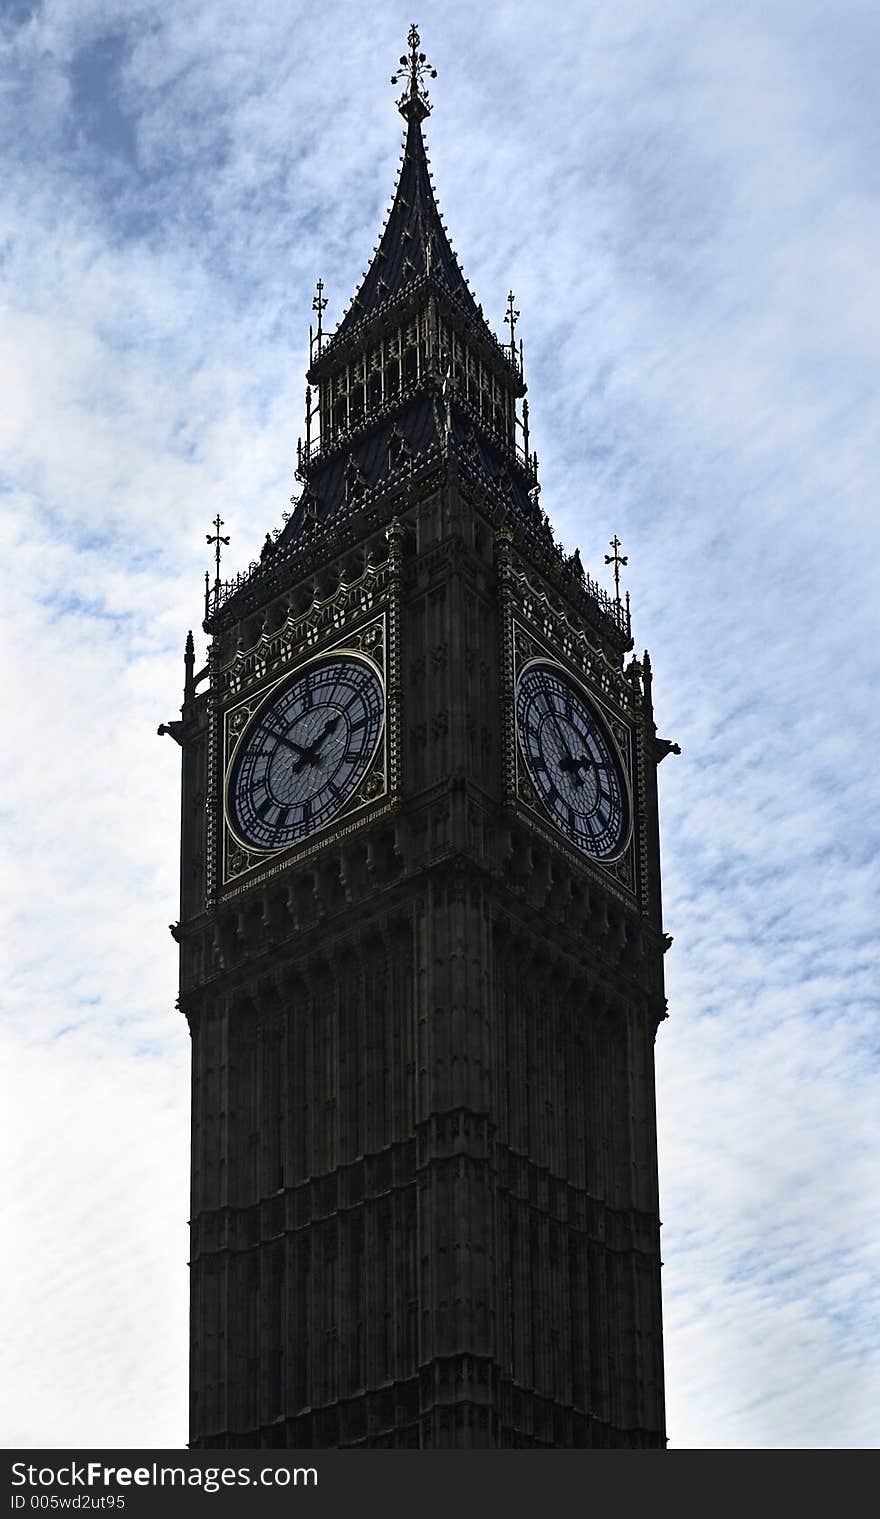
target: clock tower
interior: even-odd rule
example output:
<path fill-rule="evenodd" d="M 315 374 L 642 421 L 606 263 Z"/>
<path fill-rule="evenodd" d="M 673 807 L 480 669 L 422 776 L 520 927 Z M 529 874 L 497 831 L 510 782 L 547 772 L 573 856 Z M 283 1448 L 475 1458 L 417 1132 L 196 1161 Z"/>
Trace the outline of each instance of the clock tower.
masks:
<path fill-rule="evenodd" d="M 183 746 L 180 1003 L 192 1036 L 191 1444 L 197 1448 L 661 1447 L 665 1445 L 654 1070 L 654 1035 L 665 1014 L 656 771 L 670 744 L 655 737 L 649 658 L 633 659 L 628 604 L 602 590 L 559 545 L 540 503 L 512 295 L 504 344 L 493 335 L 463 276 L 437 208 L 423 138 L 429 68 L 413 27 L 399 76 L 406 138 L 394 201 L 368 273 L 335 331 L 326 333 L 320 282 L 293 511 L 245 574 L 206 585 L 207 667 L 196 674 L 190 636 L 181 720 L 163 727 Z"/>

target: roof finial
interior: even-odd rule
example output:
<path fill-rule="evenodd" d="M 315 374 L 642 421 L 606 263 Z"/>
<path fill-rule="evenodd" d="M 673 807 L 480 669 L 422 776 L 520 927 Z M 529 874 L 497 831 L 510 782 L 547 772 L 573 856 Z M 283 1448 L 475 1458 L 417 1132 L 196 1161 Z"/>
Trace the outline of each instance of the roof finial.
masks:
<path fill-rule="evenodd" d="M 517 352 L 515 336 L 516 323 L 520 315 L 520 311 L 514 307 L 515 298 L 512 289 L 508 296 L 506 315 L 504 320 L 510 331 L 510 340 L 508 345 L 510 353 L 510 359 L 513 366 L 517 368 Z"/>
<path fill-rule="evenodd" d="M 405 118 L 421 120 L 429 114 L 431 109 L 430 99 L 423 82 L 425 77 L 437 78 L 437 71 L 427 63 L 426 55 L 420 51 L 420 36 L 417 25 L 413 23 L 408 32 L 409 55 L 400 55 L 400 67 L 391 77 L 391 82 L 395 85 L 405 79 L 409 82 L 398 102 L 398 109 Z"/>
<path fill-rule="evenodd" d="M 322 323 L 323 313 L 328 303 L 327 298 L 323 296 L 324 285 L 322 279 L 318 278 L 316 285 L 316 293 L 312 301 L 312 310 L 317 314 L 317 330 L 315 336 L 317 347 L 317 355 L 320 356 L 323 344 L 323 328 Z"/>
<path fill-rule="evenodd" d="M 615 532 L 614 537 L 608 542 L 613 551 L 612 555 L 604 555 L 604 561 L 606 565 L 613 564 L 614 568 L 615 592 L 615 601 L 618 608 L 621 604 L 620 591 L 620 568 L 628 564 L 628 556 L 621 556 L 619 552 L 622 545 Z"/>
<path fill-rule="evenodd" d="M 219 584 L 220 574 L 221 545 L 228 545 L 231 537 L 220 535 L 220 529 L 224 524 L 223 520 L 218 513 L 213 522 L 215 530 L 215 535 L 206 534 L 206 538 L 208 545 L 215 544 L 216 583 Z"/>

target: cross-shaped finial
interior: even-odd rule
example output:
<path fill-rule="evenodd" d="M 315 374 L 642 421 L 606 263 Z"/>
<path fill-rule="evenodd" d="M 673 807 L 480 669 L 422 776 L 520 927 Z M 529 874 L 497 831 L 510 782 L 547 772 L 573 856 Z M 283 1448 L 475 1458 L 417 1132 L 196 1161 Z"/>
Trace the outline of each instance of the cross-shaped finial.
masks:
<path fill-rule="evenodd" d="M 220 574 L 221 544 L 229 546 L 230 536 L 221 536 L 220 529 L 225 523 L 218 513 L 212 524 L 215 529 L 215 535 L 207 534 L 206 538 L 208 544 L 215 544 L 215 552 L 216 572 L 215 585 L 219 586 Z"/>
<path fill-rule="evenodd" d="M 322 315 L 328 303 L 327 298 L 323 297 L 323 292 L 324 286 L 323 281 L 319 278 L 316 283 L 316 293 L 312 301 L 312 309 L 317 313 L 317 330 L 316 334 L 319 350 L 320 351 L 321 343 L 323 334 L 322 329 Z"/>
<path fill-rule="evenodd" d="M 417 26 L 414 22 L 408 32 L 409 56 L 402 54 L 399 60 L 400 67 L 391 77 L 391 83 L 395 85 L 408 78 L 408 85 L 398 102 L 398 108 L 406 118 L 414 112 L 420 120 L 431 112 L 430 100 L 424 82 L 425 77 L 437 78 L 437 71 L 428 64 L 425 54 L 420 51 L 420 36 Z"/>
<path fill-rule="evenodd" d="M 514 294 L 512 290 L 508 294 L 506 314 L 504 320 L 509 329 L 510 334 L 509 349 L 512 363 L 516 364 L 516 354 L 515 333 L 516 323 L 520 315 L 520 311 L 514 307 Z"/>
<path fill-rule="evenodd" d="M 614 564 L 615 596 L 615 602 L 620 605 L 620 568 L 628 564 L 628 556 L 621 556 L 619 552 L 622 545 L 616 533 L 610 543 L 613 551 L 612 555 L 604 555 L 605 565 Z"/>

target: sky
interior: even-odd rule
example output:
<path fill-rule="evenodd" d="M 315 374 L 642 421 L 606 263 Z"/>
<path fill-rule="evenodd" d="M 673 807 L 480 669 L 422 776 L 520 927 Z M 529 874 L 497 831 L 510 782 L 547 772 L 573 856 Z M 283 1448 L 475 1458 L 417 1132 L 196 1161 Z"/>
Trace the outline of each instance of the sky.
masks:
<path fill-rule="evenodd" d="M 484 7 L 448 0 L 416 14 L 436 78 L 426 133 L 441 208 L 470 283 L 500 333 L 508 289 L 516 293 L 544 506 L 564 543 L 601 579 L 610 538 L 622 539 L 637 649 L 651 649 L 659 730 L 682 747 L 660 770 L 669 1015 L 657 1038 L 667 1408 L 670 1448 L 876 1446 L 880 1391 L 880 1127 L 876 954 L 879 719 L 876 697 L 880 323 L 880 121 L 876 109 L 880 14 L 874 0 L 576 0 Z M 0 0 L 0 491 L 3 736 L 2 1203 L 0 1441 L 5 1447 L 182 1447 L 186 1439 L 189 1032 L 175 1006 L 180 750 L 155 730 L 180 708 L 186 629 L 199 630 L 211 518 L 224 518 L 229 571 L 245 567 L 290 504 L 315 278 L 324 279 L 329 327 L 340 318 L 369 259 L 393 191 L 403 130 L 389 81 L 413 16 L 395 3 L 306 5 L 297 0 Z"/>

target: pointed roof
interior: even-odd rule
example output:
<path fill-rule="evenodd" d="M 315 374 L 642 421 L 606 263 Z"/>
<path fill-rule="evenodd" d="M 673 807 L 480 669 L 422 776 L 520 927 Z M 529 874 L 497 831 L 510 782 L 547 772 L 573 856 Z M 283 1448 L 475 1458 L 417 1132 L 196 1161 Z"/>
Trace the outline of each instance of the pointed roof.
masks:
<path fill-rule="evenodd" d="M 483 321 L 482 313 L 469 288 L 447 235 L 435 198 L 419 116 L 414 110 L 410 115 L 394 200 L 381 238 L 368 271 L 333 337 L 335 342 L 422 276 L 433 277 L 472 319 Z"/>
<path fill-rule="evenodd" d="M 508 297 L 509 342 L 502 345 L 492 332 L 463 275 L 436 204 L 421 126 L 431 109 L 423 79 L 435 76 L 420 49 L 416 26 L 409 33 L 410 55 L 400 59 L 406 86 L 398 106 L 408 126 L 395 197 L 368 272 L 334 335 L 324 337 L 322 317 L 327 303 L 319 280 L 312 306 L 317 315 L 317 334 L 312 334 L 309 386 L 320 381 L 320 394 L 306 393 L 306 447 L 299 445 L 297 477 L 305 486 L 277 535 L 268 535 L 258 562 L 234 580 L 216 584 L 212 605 L 206 600 L 205 628 L 212 632 L 264 604 L 268 588 L 279 590 L 380 529 L 451 477 L 478 499 L 496 525 L 505 524 L 560 588 L 580 590 L 585 614 L 606 631 L 613 626 L 623 648 L 630 648 L 629 612 L 585 575 L 578 552 L 566 557 L 538 500 L 537 456 L 529 451 L 527 402 L 520 422 L 514 405 L 500 410 L 497 394 L 486 407 L 482 393 L 474 400 L 435 321 L 428 324 L 425 363 L 392 375 L 393 383 L 372 396 L 359 362 L 354 379 L 365 391 L 353 416 L 346 405 L 338 418 L 335 398 L 352 385 L 336 386 L 344 365 L 375 354 L 376 339 L 426 311 L 429 295 L 442 309 L 443 325 L 465 338 L 468 363 L 475 352 L 501 382 L 509 400 L 525 396 L 526 388 L 514 341 L 517 312 L 512 291 Z M 320 436 L 311 440 L 311 421 L 319 416 Z M 516 427 L 522 428 L 523 448 L 518 445 Z"/>
<path fill-rule="evenodd" d="M 436 199 L 421 124 L 432 108 L 423 81 L 424 74 L 436 75 L 419 51 L 419 34 L 414 26 L 409 34 L 410 56 L 401 58 L 402 71 L 392 77 L 392 84 L 405 77 L 408 84 L 397 105 L 407 125 L 396 192 L 381 236 L 367 272 L 334 333 L 325 338 L 319 355 L 314 358 L 309 377 L 325 372 L 333 355 L 360 329 L 428 281 L 442 292 L 463 317 L 519 377 L 517 367 L 510 363 L 510 356 L 491 330 L 467 282 L 451 244 Z"/>

